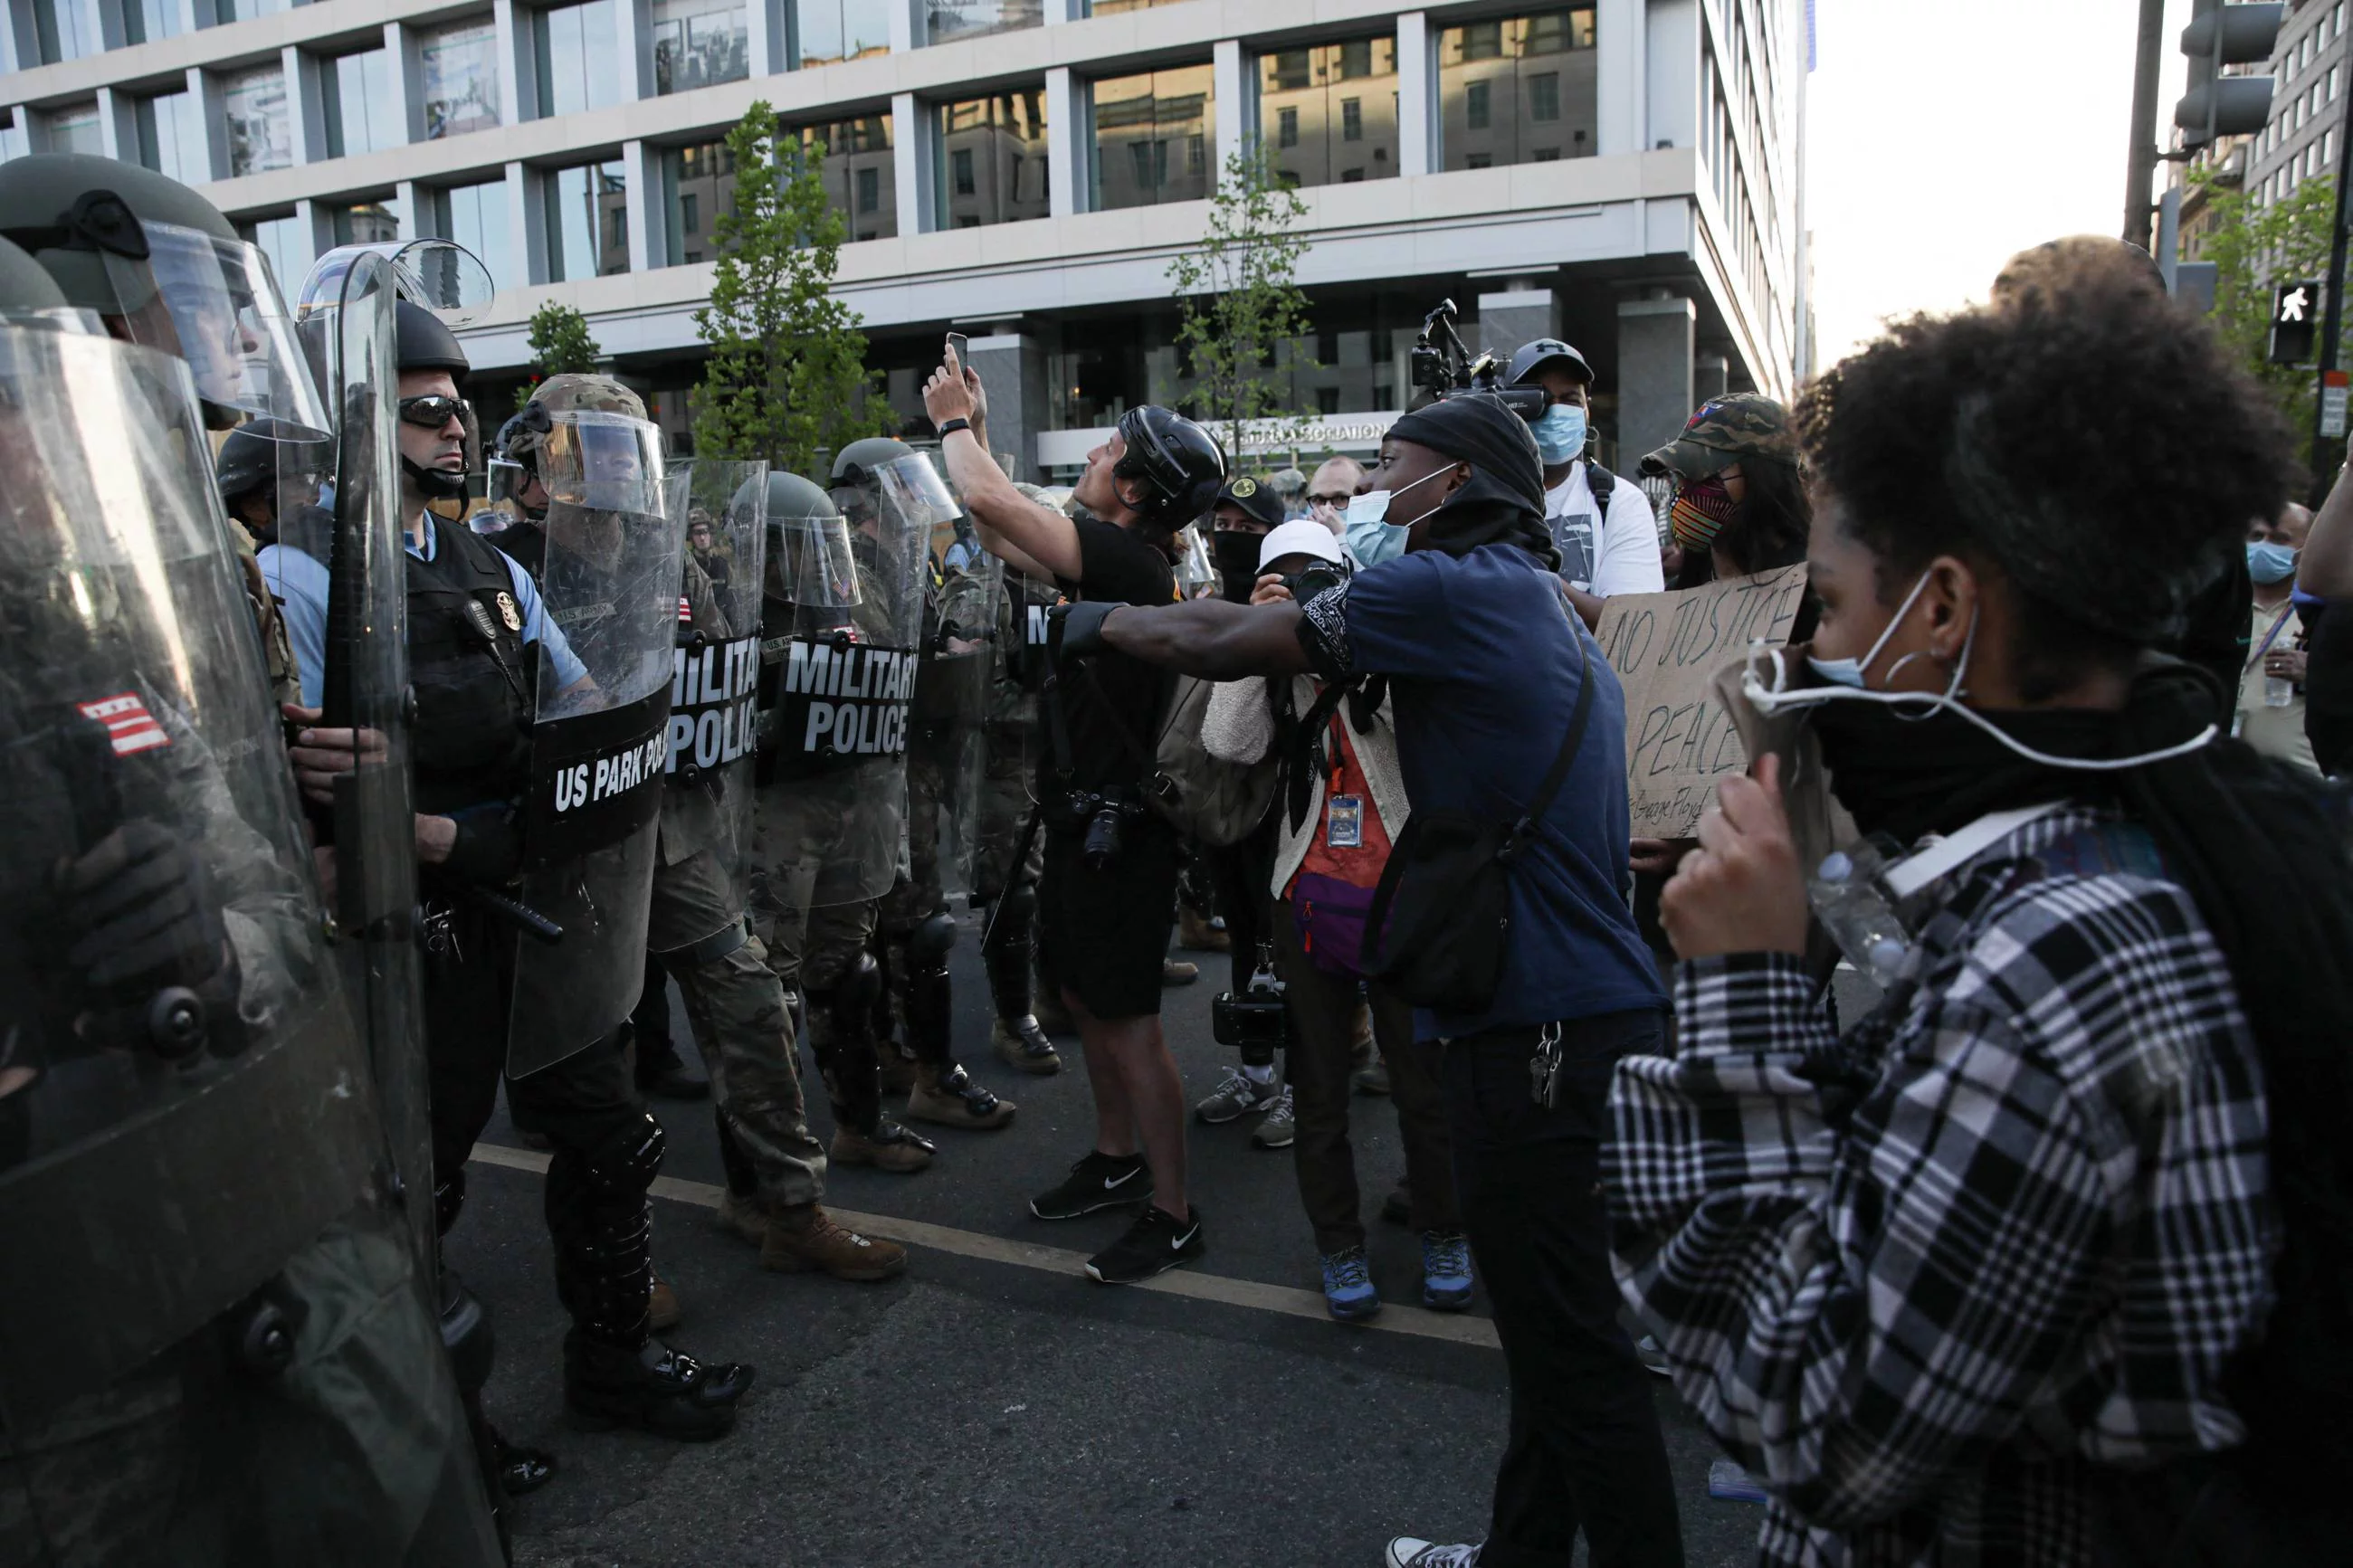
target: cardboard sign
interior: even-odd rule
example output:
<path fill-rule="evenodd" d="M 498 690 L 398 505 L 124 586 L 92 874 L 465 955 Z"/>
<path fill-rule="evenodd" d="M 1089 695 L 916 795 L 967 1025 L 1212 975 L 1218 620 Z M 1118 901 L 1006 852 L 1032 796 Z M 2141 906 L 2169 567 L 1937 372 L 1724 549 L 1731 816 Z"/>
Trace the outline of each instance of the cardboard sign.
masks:
<path fill-rule="evenodd" d="M 1777 645 L 1787 641 L 1806 585 L 1806 567 L 1799 564 L 1755 575 L 1718 581 L 1690 591 L 1613 597 L 1606 602 L 1597 636 L 1624 689 L 1630 829 L 1636 837 L 1687 837 L 1714 799 L 1718 778 L 1743 771 L 1747 763 L 1739 737 L 1708 688 L 1716 671 L 1741 659 L 1753 641 Z"/>

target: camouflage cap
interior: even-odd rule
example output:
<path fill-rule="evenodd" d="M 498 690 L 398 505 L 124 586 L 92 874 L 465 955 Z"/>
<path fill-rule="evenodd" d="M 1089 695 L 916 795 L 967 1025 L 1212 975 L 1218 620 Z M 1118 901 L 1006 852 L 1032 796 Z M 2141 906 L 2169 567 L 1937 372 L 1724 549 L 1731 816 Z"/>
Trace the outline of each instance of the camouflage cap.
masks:
<path fill-rule="evenodd" d="M 546 377 L 533 392 L 530 403 L 543 405 L 551 415 L 577 411 L 617 414 L 638 420 L 648 419 L 645 405 L 639 395 L 614 376 L 596 374 L 564 373 Z"/>
<path fill-rule="evenodd" d="M 1794 466 L 1799 458 L 1787 409 L 1780 403 L 1757 393 L 1734 393 L 1713 398 L 1694 412 L 1677 439 L 1648 454 L 1640 461 L 1641 474 L 1694 481 L 1716 474 L 1733 463 L 1760 458 Z"/>

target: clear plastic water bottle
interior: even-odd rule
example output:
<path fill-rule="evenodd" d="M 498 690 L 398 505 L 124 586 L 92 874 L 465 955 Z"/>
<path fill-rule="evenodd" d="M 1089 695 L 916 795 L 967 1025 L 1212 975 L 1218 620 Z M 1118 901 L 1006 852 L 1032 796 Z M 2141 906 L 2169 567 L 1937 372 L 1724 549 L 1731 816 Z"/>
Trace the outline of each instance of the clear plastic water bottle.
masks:
<path fill-rule="evenodd" d="M 2264 679 L 2263 699 L 2263 706 L 2272 709 L 2286 708 L 2292 704 L 2294 694 L 2293 683 L 2289 679 L 2267 674 Z"/>
<path fill-rule="evenodd" d="M 1887 862 L 1882 851 L 1868 840 L 1826 856 L 1807 886 L 1811 910 L 1848 960 L 1863 974 L 1883 987 L 1894 983 L 1910 949 L 1910 938 L 1893 903 L 1876 883 Z"/>

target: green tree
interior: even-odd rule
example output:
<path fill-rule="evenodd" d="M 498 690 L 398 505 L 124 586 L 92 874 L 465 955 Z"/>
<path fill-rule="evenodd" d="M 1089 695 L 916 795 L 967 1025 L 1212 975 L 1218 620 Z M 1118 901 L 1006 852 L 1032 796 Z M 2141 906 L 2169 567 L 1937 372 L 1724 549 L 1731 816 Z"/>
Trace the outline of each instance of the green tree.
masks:
<path fill-rule="evenodd" d="M 818 168 L 797 135 L 780 132 L 769 104 L 755 100 L 726 139 L 735 174 L 732 205 L 715 224 L 716 269 L 709 304 L 694 313 L 699 333 L 712 349 L 693 405 L 696 451 L 714 457 L 768 459 L 773 467 L 812 473 L 820 453 L 865 436 L 891 433 L 897 419 L 879 392 L 879 376 L 864 368 L 867 343 L 857 314 L 829 293 L 846 226 L 828 199 Z"/>
<path fill-rule="evenodd" d="M 2299 453 L 2309 461 L 2316 374 L 2312 367 L 2273 364 L 2269 358 L 2269 328 L 2275 284 L 2325 277 L 2330 253 L 2335 199 L 2333 177 L 2304 180 L 2284 201 L 2262 205 L 2245 193 L 2213 182 L 2210 171 L 2197 170 L 2189 177 L 2204 189 L 2215 222 L 2199 244 L 2199 258 L 2216 265 L 2216 298 L 2210 320 L 2230 353 L 2271 392 L 2296 435 Z M 2340 343 L 2339 364 L 2347 363 Z"/>
<path fill-rule="evenodd" d="M 1210 205 L 1208 229 L 1200 247 L 1174 258 L 1167 274 L 1179 307 L 1177 342 L 1194 377 L 1187 409 L 1219 436 L 1231 457 L 1239 458 L 1246 431 L 1254 446 L 1268 450 L 1302 444 L 1306 415 L 1296 406 L 1293 371 L 1314 367 L 1303 344 L 1310 331 L 1307 297 L 1294 280 L 1297 262 L 1310 243 L 1292 226 L 1306 214 L 1306 203 L 1276 172 L 1261 148 L 1233 153 L 1228 159 Z"/>
<path fill-rule="evenodd" d="M 585 314 L 576 308 L 554 302 L 542 304 L 530 320 L 527 342 L 532 352 L 532 375 L 517 392 L 516 406 L 520 410 L 545 377 L 566 373 L 589 373 L 596 370 L 602 353 L 590 332 Z"/>

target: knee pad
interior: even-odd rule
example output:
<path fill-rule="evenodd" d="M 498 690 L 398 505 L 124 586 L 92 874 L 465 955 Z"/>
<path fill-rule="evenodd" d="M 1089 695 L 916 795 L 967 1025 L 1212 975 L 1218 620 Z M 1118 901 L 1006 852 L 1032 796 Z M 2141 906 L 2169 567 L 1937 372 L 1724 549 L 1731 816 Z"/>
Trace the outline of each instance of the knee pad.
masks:
<path fill-rule="evenodd" d="M 659 1121 L 649 1111 L 640 1110 L 601 1142 L 582 1163 L 581 1173 L 590 1189 L 600 1196 L 642 1196 L 659 1172 L 666 1151 L 666 1135 Z"/>
<path fill-rule="evenodd" d="M 1018 882 L 998 899 L 984 929 L 982 945 L 985 955 L 1016 944 L 1025 948 L 1029 944 L 1037 913 L 1038 898 L 1034 886 L 1025 880 Z"/>
<path fill-rule="evenodd" d="M 856 1035 L 871 1026 L 872 1008 L 883 993 L 881 970 L 871 952 L 861 951 L 845 970 L 833 989 L 828 1021 L 833 1029 L 845 1036 Z"/>
<path fill-rule="evenodd" d="M 956 922 L 952 915 L 944 910 L 934 911 L 917 923 L 909 940 L 909 956 L 917 971 L 945 967 L 948 954 L 955 945 L 958 934 Z"/>

